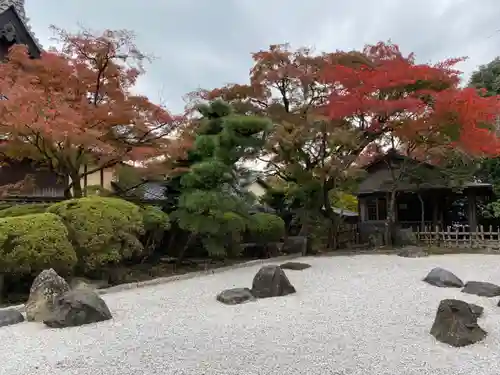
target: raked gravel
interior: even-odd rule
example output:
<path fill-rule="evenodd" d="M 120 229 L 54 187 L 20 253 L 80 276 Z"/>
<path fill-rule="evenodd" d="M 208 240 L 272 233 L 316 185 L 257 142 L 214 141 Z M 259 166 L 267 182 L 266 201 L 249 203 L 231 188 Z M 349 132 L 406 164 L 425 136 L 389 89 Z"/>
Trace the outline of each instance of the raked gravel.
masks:
<path fill-rule="evenodd" d="M 172 374 L 221 375 L 295 375 L 367 375 L 385 374 L 390 375 L 495 375 L 500 374 L 500 307 L 496 306 L 498 298 L 491 299 L 462 294 L 460 290 L 433 287 L 420 281 L 432 267 L 439 266 L 449 269 L 464 280 L 481 280 L 500 284 L 500 255 L 453 255 L 411 259 L 388 255 L 364 255 L 352 257 L 300 258 L 313 267 L 302 271 L 285 271 L 299 292 L 295 295 L 268 299 L 236 306 L 225 306 L 215 301 L 215 295 L 223 289 L 240 286 L 249 286 L 259 266 L 103 296 L 114 315 L 114 320 L 97 324 L 61 330 L 45 328 L 42 324 L 25 323 L 0 329 L 0 375 L 168 375 Z M 479 322 L 490 333 L 483 343 L 458 349 L 436 342 L 429 332 L 440 299 L 455 297 L 484 306 L 485 314 Z"/>

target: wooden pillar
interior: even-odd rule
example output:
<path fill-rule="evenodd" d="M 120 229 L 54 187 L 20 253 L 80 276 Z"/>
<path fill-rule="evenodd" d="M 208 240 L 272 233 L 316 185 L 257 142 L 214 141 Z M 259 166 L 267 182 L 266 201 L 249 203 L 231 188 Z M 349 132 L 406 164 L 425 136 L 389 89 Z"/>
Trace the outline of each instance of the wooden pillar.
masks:
<path fill-rule="evenodd" d="M 358 200 L 358 206 L 360 221 L 363 222 L 367 220 L 367 215 L 366 198 L 362 197 L 359 197 Z"/>
<path fill-rule="evenodd" d="M 437 194 L 433 194 L 432 196 L 432 200 L 433 204 L 432 205 L 433 209 L 432 216 L 433 229 L 440 224 L 440 210 L 441 206 L 439 200 L 439 198 Z"/>
<path fill-rule="evenodd" d="M 477 214 L 476 195 L 474 190 L 470 189 L 467 192 L 468 223 L 469 225 L 470 231 L 476 231 L 477 229 Z"/>

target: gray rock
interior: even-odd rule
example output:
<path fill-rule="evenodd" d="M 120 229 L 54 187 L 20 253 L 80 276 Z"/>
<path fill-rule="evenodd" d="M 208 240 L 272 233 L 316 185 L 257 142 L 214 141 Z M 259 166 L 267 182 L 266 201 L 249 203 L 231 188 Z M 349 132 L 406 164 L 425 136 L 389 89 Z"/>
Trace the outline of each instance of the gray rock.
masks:
<path fill-rule="evenodd" d="M 414 258 L 426 257 L 430 255 L 429 254 L 421 248 L 414 246 L 410 246 L 402 249 L 397 255 L 401 257 Z"/>
<path fill-rule="evenodd" d="M 486 282 L 472 281 L 467 282 L 462 290 L 463 293 L 472 294 L 485 297 L 493 297 L 500 296 L 500 286 L 492 283 Z"/>
<path fill-rule="evenodd" d="M 381 232 L 377 231 L 368 235 L 368 243 L 370 247 L 374 247 L 376 248 L 380 247 L 384 245 L 384 234 Z"/>
<path fill-rule="evenodd" d="M 70 280 L 69 284 L 72 290 L 73 289 L 83 287 L 88 287 L 92 289 L 99 289 L 106 288 L 110 286 L 109 282 L 106 280 L 93 280 L 81 277 L 75 277 Z"/>
<path fill-rule="evenodd" d="M 78 288 L 67 292 L 59 296 L 55 299 L 53 308 L 49 314 L 45 317 L 43 323 L 52 328 L 61 328 L 77 326 L 104 321 L 112 319 L 112 315 L 104 300 L 93 290 L 89 288 Z"/>
<path fill-rule="evenodd" d="M 254 277 L 251 291 L 254 296 L 258 298 L 265 298 L 283 296 L 290 294 L 295 293 L 296 289 L 292 285 L 281 267 L 272 265 L 268 265 L 261 268 Z"/>
<path fill-rule="evenodd" d="M 285 263 L 280 265 L 281 270 L 282 269 L 295 270 L 303 270 L 311 267 L 311 265 L 305 263 L 295 262 L 287 262 Z"/>
<path fill-rule="evenodd" d="M 461 347 L 473 344 L 482 340 L 486 337 L 487 333 L 477 323 L 477 317 L 473 312 L 469 304 L 463 301 L 452 299 L 447 299 L 440 302 L 433 325 L 430 332 L 437 340 L 455 347 Z"/>
<path fill-rule="evenodd" d="M 282 249 L 283 254 L 294 254 L 299 253 L 303 255 L 307 255 L 308 245 L 308 241 L 307 237 L 303 236 L 290 236 L 285 239 Z"/>
<path fill-rule="evenodd" d="M 0 327 L 16 324 L 23 322 L 25 321 L 24 317 L 18 310 L 12 309 L 9 309 L 5 310 L 1 310 L 0 313 Z"/>
<path fill-rule="evenodd" d="M 484 308 L 481 306 L 474 304 L 469 304 L 469 308 L 470 307 L 472 312 L 476 317 L 477 318 L 481 317 L 484 311 Z"/>
<path fill-rule="evenodd" d="M 55 298 L 70 290 L 69 284 L 52 269 L 42 271 L 35 279 L 31 287 L 28 300 L 25 306 L 26 316 L 28 321 L 33 321 L 42 322 L 51 311 L 52 310 Z"/>
<path fill-rule="evenodd" d="M 416 234 L 413 230 L 413 228 L 400 228 L 396 230 L 395 236 L 395 240 L 396 244 L 400 246 L 413 245 L 417 245 L 418 243 Z"/>
<path fill-rule="evenodd" d="M 235 288 L 231 289 L 225 290 L 218 294 L 216 298 L 219 302 L 229 305 L 234 305 L 244 303 L 250 301 L 254 301 L 255 299 L 249 288 Z"/>
<path fill-rule="evenodd" d="M 451 272 L 440 267 L 436 267 L 429 272 L 429 274 L 422 280 L 432 285 L 440 287 L 449 287 L 462 288 L 465 284 L 458 277 Z"/>

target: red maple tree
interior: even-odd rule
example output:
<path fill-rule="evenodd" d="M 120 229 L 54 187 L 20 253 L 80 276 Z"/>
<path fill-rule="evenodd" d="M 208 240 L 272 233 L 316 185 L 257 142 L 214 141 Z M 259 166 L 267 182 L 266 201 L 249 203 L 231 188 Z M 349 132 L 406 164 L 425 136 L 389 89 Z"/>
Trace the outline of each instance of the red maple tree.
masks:
<path fill-rule="evenodd" d="M 307 190 L 310 202 L 309 208 L 323 212 L 333 221 L 336 216 L 330 206 L 328 191 L 343 189 L 357 174 L 361 164 L 371 158 L 372 150 L 385 147 L 391 139 L 398 139 L 400 143 L 410 145 L 412 149 L 435 155 L 444 148 L 462 148 L 464 152 L 478 155 L 483 153 L 494 154 L 498 149 L 498 143 L 489 127 L 498 113 L 497 98 L 481 98 L 474 90 L 459 88 L 460 74 L 454 66 L 463 59 L 451 59 L 435 64 L 418 64 L 412 54 L 404 56 L 396 45 L 389 43 L 379 43 L 357 51 L 316 54 L 305 48 L 293 50 L 287 45 L 273 45 L 269 49 L 252 54 L 254 63 L 248 84 L 232 84 L 213 90 L 202 90 L 191 94 L 189 98 L 192 102 L 221 98 L 230 102 L 241 112 L 262 114 L 271 118 L 275 127 L 265 149 L 269 169 L 284 180 Z"/>
<path fill-rule="evenodd" d="M 164 108 L 151 102 L 147 97 L 135 94 L 131 91 L 144 70 L 142 66 L 147 57 L 139 51 L 133 42 L 133 35 L 126 31 L 106 31 L 99 36 L 86 31 L 72 35 L 60 29 L 56 29 L 61 47 L 42 53 L 41 59 L 30 59 L 25 46 L 15 46 L 10 50 L 6 62 L 0 65 L 0 91 L 6 100 L 0 100 L 0 135 L 4 139 L 2 150 L 7 157 L 28 158 L 42 162 L 61 177 L 69 177 L 71 182 L 66 191 L 66 195 L 79 196 L 83 194 L 81 181 L 84 176 L 115 165 L 121 162 L 146 162 L 159 155 L 165 156 L 171 153 L 169 136 L 182 123 L 182 119 L 172 115 Z"/>
<path fill-rule="evenodd" d="M 439 146 L 457 147 L 472 155 L 497 155 L 500 150 L 500 143 L 495 127 L 499 111 L 499 97 L 483 97 L 476 89 L 460 87 L 459 71 L 453 67 L 464 59 L 450 59 L 434 65 L 416 63 L 413 55 L 403 56 L 397 45 L 380 43 L 365 48 L 363 54 L 370 60 L 370 64 L 355 67 L 337 64 L 329 65 L 324 72 L 324 81 L 330 88 L 329 100 L 324 108 L 329 119 L 335 122 L 348 120 L 358 130 L 359 146 L 365 146 L 384 135 L 389 134 L 409 143 L 421 143 L 421 147 L 428 147 L 430 143 Z"/>

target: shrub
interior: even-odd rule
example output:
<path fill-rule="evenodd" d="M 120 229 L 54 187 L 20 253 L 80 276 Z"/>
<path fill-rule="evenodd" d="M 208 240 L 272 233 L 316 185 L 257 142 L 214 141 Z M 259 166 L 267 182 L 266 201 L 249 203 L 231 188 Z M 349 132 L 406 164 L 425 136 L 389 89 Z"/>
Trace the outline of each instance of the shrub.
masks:
<path fill-rule="evenodd" d="M 158 207 L 154 206 L 146 206 L 141 208 L 141 212 L 143 220 L 143 223 L 145 231 L 168 230 L 170 227 L 170 223 L 169 216 Z"/>
<path fill-rule="evenodd" d="M 145 231 L 145 235 L 143 241 L 144 247 L 148 250 L 153 251 L 156 245 L 161 241 L 166 230 L 170 229 L 170 223 L 169 216 L 158 207 L 154 206 L 146 206 L 141 209 L 143 224 Z"/>
<path fill-rule="evenodd" d="M 251 216 L 251 220 L 249 226 L 249 230 L 251 237 L 255 239 L 257 243 L 258 242 L 277 242 L 284 236 L 285 232 L 285 224 L 283 220 L 279 216 L 267 213 L 256 213 Z"/>
<path fill-rule="evenodd" d="M 50 206 L 49 204 L 32 203 L 34 204 L 20 204 L 3 209 L 0 210 L 0 218 L 15 217 L 32 214 L 45 213 Z"/>
<path fill-rule="evenodd" d="M 72 270 L 77 261 L 76 253 L 68 239 L 68 231 L 58 216 L 50 213 L 41 213 L 0 219 L 0 272 L 21 275 L 32 274 L 47 268 L 53 268 L 60 273 L 66 273 Z"/>
<path fill-rule="evenodd" d="M 79 265 L 85 271 L 93 271 L 109 263 L 116 263 L 142 252 L 143 248 L 138 237 L 144 233 L 143 219 L 139 207 L 134 204 L 121 199 L 96 196 L 87 197 L 69 200 L 52 205 L 47 211 L 59 215 L 68 229 L 70 239 L 77 253 Z"/>

